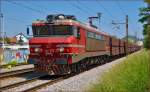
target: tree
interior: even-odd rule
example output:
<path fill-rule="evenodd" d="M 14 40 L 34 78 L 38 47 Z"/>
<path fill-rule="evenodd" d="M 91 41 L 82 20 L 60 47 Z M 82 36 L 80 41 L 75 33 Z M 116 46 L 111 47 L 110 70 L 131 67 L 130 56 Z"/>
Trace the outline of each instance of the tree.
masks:
<path fill-rule="evenodd" d="M 10 38 L 6 37 L 7 38 L 2 39 L 4 38 L 0 38 L 0 41 L 2 44 L 4 39 L 4 43 L 10 43 Z"/>
<path fill-rule="evenodd" d="M 146 0 L 144 1 L 150 4 L 150 0 Z"/>
<path fill-rule="evenodd" d="M 6 43 L 10 43 L 10 38 L 6 37 L 5 40 Z"/>
<path fill-rule="evenodd" d="M 150 4 L 149 6 L 144 8 L 140 8 L 140 12 L 139 16 L 142 17 L 138 20 L 143 24 L 143 28 L 144 42 L 144 47 L 148 49 L 150 49 Z M 149 4 L 148 0 L 147 1 Z"/>

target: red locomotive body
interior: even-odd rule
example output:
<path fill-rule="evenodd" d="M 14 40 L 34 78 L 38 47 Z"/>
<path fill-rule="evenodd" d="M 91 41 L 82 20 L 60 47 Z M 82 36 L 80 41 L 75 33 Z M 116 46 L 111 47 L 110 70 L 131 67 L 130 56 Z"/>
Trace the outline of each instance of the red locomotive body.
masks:
<path fill-rule="evenodd" d="M 33 39 L 32 37 L 29 42 L 30 48 L 30 53 L 28 62 L 35 65 L 35 67 L 36 71 L 40 72 L 44 72 L 50 74 L 66 74 L 79 71 L 80 70 L 92 64 L 102 64 L 108 61 L 109 58 L 113 56 L 125 55 L 126 54 L 125 45 L 126 47 L 125 41 L 119 40 L 115 38 L 113 38 L 106 33 L 99 31 L 99 30 L 88 25 L 83 24 L 75 20 L 74 16 L 54 15 L 50 15 L 47 17 L 47 21 L 37 21 L 32 24 L 33 35 Z M 131 45 L 129 51 L 133 52 L 139 49 L 136 45 Z"/>

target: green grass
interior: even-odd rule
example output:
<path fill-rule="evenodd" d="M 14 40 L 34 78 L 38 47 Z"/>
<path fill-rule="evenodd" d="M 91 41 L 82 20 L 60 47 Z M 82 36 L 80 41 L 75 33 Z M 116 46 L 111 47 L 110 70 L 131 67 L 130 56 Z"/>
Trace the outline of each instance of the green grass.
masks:
<path fill-rule="evenodd" d="M 19 65 L 24 65 L 29 64 L 27 62 L 23 62 L 19 63 L 15 60 L 11 61 L 3 66 L 1 67 L 6 68 L 12 69 L 11 68 L 16 66 Z"/>
<path fill-rule="evenodd" d="M 150 53 L 147 51 L 145 50 L 143 50 L 139 53 L 133 54 L 129 56 L 128 57 L 125 61 L 120 63 L 112 68 L 110 71 L 105 73 L 102 77 L 101 81 L 99 80 L 97 84 L 94 85 L 94 84 L 90 86 L 89 91 L 90 92 L 146 92 L 148 91 L 150 87 L 149 82 L 150 84 Z"/>
<path fill-rule="evenodd" d="M 13 66 L 17 65 L 17 60 L 16 62 L 15 60 L 10 62 L 6 65 L 12 65 Z"/>

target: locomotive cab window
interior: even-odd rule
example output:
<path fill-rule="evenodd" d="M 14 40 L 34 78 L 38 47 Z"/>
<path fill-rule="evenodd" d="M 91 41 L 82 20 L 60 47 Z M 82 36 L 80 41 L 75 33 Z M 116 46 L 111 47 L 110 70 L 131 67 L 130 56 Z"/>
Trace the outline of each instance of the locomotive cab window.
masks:
<path fill-rule="evenodd" d="M 54 26 L 53 30 L 55 31 L 52 31 L 54 35 L 73 35 L 73 31 L 71 26 L 67 26 L 61 25 L 63 26 Z"/>
<path fill-rule="evenodd" d="M 37 37 L 48 36 L 58 36 L 56 35 L 62 36 L 73 35 L 73 30 L 72 26 L 66 25 L 48 25 L 44 26 L 34 26 L 32 27 L 33 33 L 33 35 Z"/>
<path fill-rule="evenodd" d="M 73 33 L 75 37 L 80 38 L 81 34 L 80 33 L 80 28 L 76 26 L 72 26 L 73 30 Z"/>
<path fill-rule="evenodd" d="M 75 26 L 71 27 L 73 28 L 73 32 L 75 37 L 77 37 L 78 28 Z"/>

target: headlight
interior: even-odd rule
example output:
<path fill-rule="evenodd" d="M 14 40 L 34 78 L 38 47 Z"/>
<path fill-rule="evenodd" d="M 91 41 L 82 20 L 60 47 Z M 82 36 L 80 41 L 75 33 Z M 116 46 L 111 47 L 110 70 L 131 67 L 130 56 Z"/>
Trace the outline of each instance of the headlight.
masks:
<path fill-rule="evenodd" d="M 60 48 L 60 52 L 64 52 L 64 48 Z"/>
<path fill-rule="evenodd" d="M 36 49 L 33 51 L 38 52 L 41 50 L 39 48 L 34 48 Z"/>

